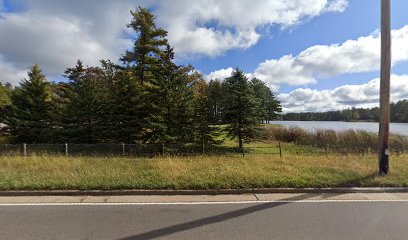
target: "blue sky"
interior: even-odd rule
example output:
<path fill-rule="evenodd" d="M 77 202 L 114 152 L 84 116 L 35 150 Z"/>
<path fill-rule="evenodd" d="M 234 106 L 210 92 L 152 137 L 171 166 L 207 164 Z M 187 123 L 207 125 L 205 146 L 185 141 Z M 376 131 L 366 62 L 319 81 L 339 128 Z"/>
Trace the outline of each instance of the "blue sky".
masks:
<path fill-rule="evenodd" d="M 378 5 L 372 4 L 373 0 L 360 0 L 351 2 L 343 13 L 335 13 L 327 14 L 308 20 L 296 26 L 285 29 L 281 29 L 277 25 L 270 30 L 270 36 L 263 36 L 261 40 L 252 48 L 244 50 L 237 50 L 231 51 L 223 56 L 216 58 L 206 58 L 193 62 L 196 66 L 204 71 L 212 71 L 214 68 L 234 66 L 241 66 L 247 71 L 253 71 L 259 62 L 271 58 L 278 58 L 287 54 L 296 54 L 313 45 L 339 43 L 352 39 L 367 35 L 379 28 Z M 361 15 L 365 15 L 362 21 Z"/>
<path fill-rule="evenodd" d="M 133 33 L 124 28 L 130 19 L 128 11 L 139 5 L 152 9 L 157 18 L 157 25 L 169 31 L 169 41 L 174 46 L 178 64 L 192 64 L 207 79 L 226 78 L 232 69 L 238 67 L 247 72 L 249 77 L 256 77 L 266 82 L 280 99 L 286 112 L 334 110 L 352 107 L 376 107 L 378 100 L 379 52 L 380 0 L 305 0 L 283 1 L 260 0 L 255 3 L 249 0 L 200 1 L 174 0 L 126 0 L 120 1 L 102 0 L 96 5 L 94 1 L 32 0 L 0 0 L 0 81 L 18 84 L 19 80 L 25 77 L 29 66 L 38 62 L 50 80 L 60 81 L 64 68 L 72 66 L 79 57 L 88 65 L 97 65 L 99 59 L 110 59 L 117 61 L 122 53 L 131 45 L 131 39 L 123 37 Z M 408 46 L 408 0 L 392 0 L 393 54 L 392 101 L 408 98 Z"/>
<path fill-rule="evenodd" d="M 273 27 L 271 31 L 272 37 L 264 36 L 253 48 L 242 50 L 232 50 L 221 56 L 215 58 L 207 57 L 190 62 L 197 68 L 207 74 L 219 68 L 238 67 L 242 68 L 245 72 L 252 72 L 256 69 L 258 64 L 266 59 L 274 58 L 276 59 L 288 54 L 296 55 L 308 47 L 322 44 L 326 45 L 345 42 L 350 39 L 356 39 L 359 37 L 369 35 L 373 32 L 380 29 L 380 1 L 366 0 L 355 0 L 349 2 L 347 9 L 341 13 L 326 14 L 309 20 L 299 25 L 286 29 L 281 29 L 278 27 Z M 304 87 L 311 87 L 318 90 L 330 89 L 347 84 L 361 84 L 378 76 L 379 71 L 372 71 L 368 72 L 351 74 L 344 74 L 322 80 L 318 84 L 304 85 Z M 404 10 L 408 9 L 408 1 L 400 0 L 392 0 L 392 29 L 398 29 L 408 24 L 408 13 Z M 393 67 L 393 73 L 400 74 L 408 74 L 408 62 L 404 62 Z M 295 90 L 296 86 L 283 85 L 279 90 L 281 92 L 289 92 Z"/>

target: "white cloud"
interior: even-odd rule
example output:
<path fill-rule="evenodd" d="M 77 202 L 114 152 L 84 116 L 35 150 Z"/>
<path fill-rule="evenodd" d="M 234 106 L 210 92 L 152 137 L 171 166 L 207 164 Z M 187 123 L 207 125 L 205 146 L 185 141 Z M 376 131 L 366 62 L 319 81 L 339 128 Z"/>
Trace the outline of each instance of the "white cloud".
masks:
<path fill-rule="evenodd" d="M 317 82 L 313 77 L 308 74 L 302 74 L 310 70 L 301 65 L 295 63 L 295 59 L 291 55 L 287 55 L 277 60 L 267 60 L 259 64 L 258 68 L 254 71 L 254 76 L 265 81 L 270 84 L 278 84 L 301 85 L 315 83 Z"/>
<path fill-rule="evenodd" d="M 376 78 L 364 84 L 358 85 L 344 85 L 331 90 L 318 90 L 306 88 L 300 88 L 288 93 L 279 94 L 278 97 L 282 104 L 284 112 L 308 112 L 325 111 L 343 109 L 353 107 L 358 107 L 369 108 L 377 106 L 379 101 L 379 92 L 380 80 Z M 408 98 L 408 75 L 391 75 L 391 101 L 398 101 Z"/>
<path fill-rule="evenodd" d="M 12 64 L 4 61 L 1 55 L 0 56 L 0 73 L 1 73 L 0 77 L 0 81 L 1 83 L 5 83 L 7 82 L 12 84 L 15 85 L 21 80 L 27 77 L 27 72 L 16 67 Z"/>
<path fill-rule="evenodd" d="M 8 14 L 6 23 L 0 25 L 0 31 L 5 34 L 0 38 L 1 53 L 8 57 L 9 61 L 21 64 L 34 63 L 38 63 L 46 66 L 50 74 L 57 74 L 61 73 L 61 68 L 67 67 L 67 63 L 74 64 L 76 59 L 81 58 L 91 64 L 96 64 L 99 58 L 111 58 L 116 56 L 111 49 L 107 49 L 103 44 L 88 33 L 84 28 L 88 28 L 79 19 L 71 18 L 72 19 L 52 16 L 43 16 L 33 13 L 21 15 L 15 14 Z"/>
<path fill-rule="evenodd" d="M 152 8 L 160 27 L 164 27 L 169 33 L 169 39 L 178 56 L 217 56 L 231 49 L 246 49 L 256 44 L 261 36 L 256 30 L 260 27 L 274 25 L 286 27 L 301 23 L 305 19 L 315 17 L 326 12 L 340 12 L 345 9 L 347 1 L 343 0 L 307 0 L 279 1 L 261 0 L 254 4 L 252 0 L 225 0 L 221 1 L 213 0 L 194 1 L 184 0 L 140 0 L 135 2 L 131 0 L 111 1 L 112 0 L 86 1 L 74 0 L 70 1 L 56 0 L 51 1 L 35 0 L 16 0 L 12 2 L 22 8 L 17 12 L 2 12 L 0 19 L 0 53 L 3 57 L 1 64 L 14 67 L 19 71 L 27 71 L 30 65 L 37 63 L 41 66 L 46 74 L 52 77 L 61 75 L 66 67 L 72 66 L 78 58 L 84 59 L 85 64 L 96 64 L 100 58 L 109 58 L 116 61 L 120 56 L 131 44 L 130 40 L 124 39 L 124 33 L 128 32 L 125 26 L 130 20 L 129 10 L 139 5 Z M 16 77 L 3 74 L 2 81 L 17 82 Z M 0 12 L 4 5 L 4 1 L 0 0 Z"/>
<path fill-rule="evenodd" d="M 296 85 L 303 85 L 316 83 L 318 79 L 327 78 L 346 73 L 355 73 L 373 71 L 379 70 L 380 64 L 380 37 L 378 33 L 374 33 L 368 36 L 361 37 L 356 40 L 349 40 L 341 44 L 323 45 L 317 45 L 306 49 L 296 56 L 288 55 L 284 56 L 277 60 L 273 59 L 262 62 L 254 72 L 254 76 L 259 78 L 270 84 L 281 85 L 279 84 Z M 394 65 L 402 61 L 408 60 L 408 25 L 400 29 L 392 30 L 392 64 Z"/>
<path fill-rule="evenodd" d="M 15 1 L 24 4 L 28 10 L 24 11 L 3 13 L 3 16 L 0 20 L 0 53 L 2 57 L 0 68 L 14 69 L 19 72 L 27 72 L 30 66 L 37 63 L 50 78 L 62 75 L 65 68 L 74 65 L 77 59 L 82 59 L 86 64 L 93 65 L 97 64 L 100 59 L 108 58 L 116 61 L 132 42 L 123 37 L 123 33 L 126 23 L 130 21 L 130 14 L 126 14 L 131 7 L 130 1 L 118 3 L 111 1 L 100 1 L 96 4 L 91 2 L 59 1 Z M 6 74 L 2 73 L 0 77 L 0 81 L 6 81 L 15 83 L 19 81 L 21 75 Z"/>
<path fill-rule="evenodd" d="M 333 1 L 328 4 L 326 8 L 327 11 L 338 12 L 342 12 L 346 9 L 348 5 L 348 1 L 346 0 L 336 0 L 338 1 Z"/>
<path fill-rule="evenodd" d="M 304 0 L 282 1 L 258 0 L 255 5 L 253 0 L 225 0 L 221 1 L 215 0 L 198 1 L 182 0 L 174 0 L 172 1 L 155 1 L 156 8 L 155 13 L 159 16 L 158 20 L 169 32 L 169 40 L 175 47 L 176 53 L 183 55 L 198 55 L 217 56 L 231 49 L 241 48 L 242 49 L 248 48 L 254 45 L 258 42 L 260 35 L 257 31 L 257 27 L 276 25 L 283 28 L 298 24 L 305 19 L 315 17 L 326 12 L 343 12 L 349 3 L 345 0 Z"/>
<path fill-rule="evenodd" d="M 231 67 L 230 67 L 226 69 L 222 69 L 212 72 L 206 76 L 205 77 L 205 78 L 207 81 L 212 80 L 221 80 L 221 81 L 225 79 L 226 78 L 230 77 L 234 69 Z"/>

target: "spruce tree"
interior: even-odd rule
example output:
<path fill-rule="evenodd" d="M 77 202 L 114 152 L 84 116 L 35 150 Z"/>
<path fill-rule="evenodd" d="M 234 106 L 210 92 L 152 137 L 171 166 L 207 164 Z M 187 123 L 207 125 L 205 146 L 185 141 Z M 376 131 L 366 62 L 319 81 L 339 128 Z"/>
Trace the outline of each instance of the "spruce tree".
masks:
<path fill-rule="evenodd" d="M 110 90 L 110 118 L 113 125 L 111 133 L 112 137 L 118 142 L 122 142 L 131 144 L 142 139 L 143 128 L 146 124 L 144 120 L 146 113 L 142 107 L 142 99 L 143 95 L 142 86 L 139 81 L 136 80 L 130 69 L 126 68 L 122 69 L 118 68 L 113 76 L 112 81 L 113 81 Z"/>
<path fill-rule="evenodd" d="M 239 142 L 239 148 L 243 149 L 244 142 L 248 142 L 255 137 L 259 129 L 258 128 L 260 118 L 259 113 L 260 104 L 259 99 L 256 98 L 254 94 L 253 89 L 248 79 L 245 75 L 244 72 L 237 68 L 232 74 L 231 77 L 227 78 L 223 84 L 224 100 L 224 109 L 223 113 L 225 121 L 228 125 L 227 129 L 229 138 L 237 138 Z"/>
<path fill-rule="evenodd" d="M 192 139 L 192 130 L 191 126 L 192 122 L 193 109 L 192 102 L 193 94 L 191 86 L 195 79 L 195 74 L 190 74 L 193 70 L 192 66 L 185 67 L 176 65 L 172 62 L 174 58 L 173 49 L 168 46 L 160 60 L 161 64 L 156 69 L 153 73 L 153 77 L 149 85 L 147 85 L 149 93 L 149 102 L 152 103 L 148 117 L 150 130 L 147 136 L 149 141 L 162 142 L 185 142 Z"/>
<path fill-rule="evenodd" d="M 74 68 L 68 68 L 65 72 L 66 76 L 69 80 L 68 84 L 63 84 L 63 96 L 66 100 L 67 103 L 62 113 L 61 121 L 63 129 L 62 133 L 65 137 L 65 141 L 79 143 L 93 143 L 101 141 L 104 137 L 102 136 L 106 119 L 106 116 L 102 115 L 103 102 L 106 90 L 104 73 L 101 68 L 95 67 L 84 67 L 81 61 L 79 60 Z"/>
<path fill-rule="evenodd" d="M 50 88 L 50 83 L 45 78 L 37 64 L 36 63 L 28 73 L 28 79 L 24 79 L 20 85 L 15 91 L 11 98 L 12 105 L 8 112 L 8 113 L 4 120 L 8 130 L 12 136 L 14 142 L 25 143 L 39 143 L 52 142 L 52 135 L 55 127 L 52 124 L 54 115 L 52 111 L 52 94 Z"/>
<path fill-rule="evenodd" d="M 260 103 L 259 113 L 261 120 L 262 121 L 266 123 L 270 120 L 274 119 L 277 115 L 277 113 L 281 112 L 282 110 L 280 104 L 280 103 L 276 98 L 272 91 L 270 89 L 262 80 L 255 78 L 253 78 L 250 83 L 253 89 L 255 97 L 257 98 L 259 103 Z"/>

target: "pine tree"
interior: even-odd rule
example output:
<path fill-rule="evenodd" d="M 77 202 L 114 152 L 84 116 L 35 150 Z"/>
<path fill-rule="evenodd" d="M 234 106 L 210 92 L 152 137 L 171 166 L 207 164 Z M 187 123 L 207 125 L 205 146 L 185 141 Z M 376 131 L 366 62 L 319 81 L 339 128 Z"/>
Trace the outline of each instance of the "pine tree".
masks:
<path fill-rule="evenodd" d="M 129 110 L 134 122 L 133 126 L 141 130 L 141 139 L 146 142 L 151 142 L 166 141 L 164 119 L 165 120 L 163 105 L 163 84 L 167 78 L 162 74 L 166 71 L 163 60 L 167 57 L 164 50 L 167 45 L 166 31 L 157 27 L 155 23 L 155 17 L 146 9 L 140 7 L 135 11 L 131 11 L 132 21 L 127 26 L 135 31 L 136 37 L 132 50 L 126 52 L 121 59 L 126 65 L 127 72 L 131 73 L 131 76 L 125 77 L 126 85 L 134 89 L 128 88 L 129 93 L 132 100 L 128 99 L 134 106 L 127 105 L 126 109 Z M 131 79 L 138 82 L 133 84 L 127 81 Z M 139 122 L 138 128 L 134 123 Z M 136 92 L 138 96 L 134 95 Z"/>
<path fill-rule="evenodd" d="M 211 111 L 211 118 L 210 120 L 212 124 L 217 125 L 215 124 L 220 124 L 222 120 L 222 103 L 223 99 L 222 86 L 222 82 L 218 80 L 211 80 L 208 84 L 207 92 L 208 100 L 210 105 Z"/>
<path fill-rule="evenodd" d="M 43 143 L 52 141 L 51 137 L 54 130 L 53 122 L 52 101 L 52 94 L 50 90 L 50 83 L 45 78 L 37 64 L 32 67 L 31 72 L 28 72 L 28 79 L 23 80 L 19 87 L 15 91 L 11 98 L 12 105 L 8 114 L 5 118 L 5 123 L 9 132 L 13 137 L 13 142 L 36 143 Z"/>
<path fill-rule="evenodd" d="M 193 86 L 194 94 L 193 102 L 194 108 L 194 117 L 193 121 L 194 125 L 194 141 L 197 143 L 202 144 L 203 148 L 207 143 L 214 141 L 214 137 L 215 132 L 211 125 L 211 118 L 213 113 L 209 101 L 207 94 L 207 85 L 204 79 L 200 78 L 194 82 Z"/>
<path fill-rule="evenodd" d="M 223 112 L 225 121 L 228 125 L 227 129 L 229 138 L 237 138 L 239 142 L 239 148 L 243 150 L 243 143 L 248 142 L 255 137 L 259 129 L 258 128 L 260 118 L 259 113 L 260 104 L 258 100 L 255 96 L 252 87 L 244 73 L 244 72 L 237 68 L 232 74 L 231 77 L 227 78 L 223 84 L 224 100 L 224 112 Z"/>
<path fill-rule="evenodd" d="M 143 84 L 150 79 L 154 70 L 155 66 L 159 64 L 159 59 L 164 53 L 163 49 L 167 44 L 167 31 L 156 27 L 154 15 L 144 8 L 139 7 L 136 11 L 131 11 L 132 19 L 131 23 L 127 25 L 127 27 L 133 29 L 137 35 L 137 38 L 134 43 L 132 51 L 127 51 L 121 60 L 125 63 L 131 66 L 134 73 L 138 79 Z"/>
<path fill-rule="evenodd" d="M 260 104 L 259 114 L 261 118 L 261 120 L 267 122 L 273 119 L 278 115 L 276 114 L 282 111 L 280 104 L 280 103 L 275 97 L 273 93 L 270 89 L 262 80 L 255 78 L 253 78 L 250 83 L 253 89 L 255 97 L 257 98 Z"/>

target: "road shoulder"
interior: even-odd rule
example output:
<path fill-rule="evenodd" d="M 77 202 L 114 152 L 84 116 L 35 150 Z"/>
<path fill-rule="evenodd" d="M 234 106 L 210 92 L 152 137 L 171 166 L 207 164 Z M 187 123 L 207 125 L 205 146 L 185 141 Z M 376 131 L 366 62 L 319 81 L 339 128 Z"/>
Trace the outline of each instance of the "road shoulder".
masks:
<path fill-rule="evenodd" d="M 209 195 L 137 195 L 115 196 L 51 196 L 4 196 L 0 197 L 0 205 L 19 205 L 30 204 L 34 205 L 71 204 L 85 205 L 122 204 L 212 204 L 235 203 L 280 202 L 369 202 L 387 201 L 388 202 L 399 201 L 403 202 L 408 201 L 408 193 L 320 193 L 269 193 L 267 194 L 231 194 Z"/>

